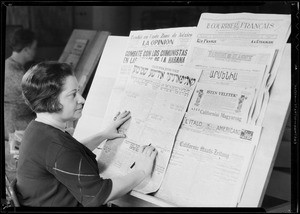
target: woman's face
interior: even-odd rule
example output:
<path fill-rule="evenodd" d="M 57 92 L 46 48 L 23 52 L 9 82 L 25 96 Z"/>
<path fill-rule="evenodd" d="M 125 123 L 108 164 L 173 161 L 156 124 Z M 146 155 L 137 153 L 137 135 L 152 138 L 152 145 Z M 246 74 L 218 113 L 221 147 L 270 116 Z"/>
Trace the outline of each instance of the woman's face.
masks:
<path fill-rule="evenodd" d="M 59 96 L 59 101 L 63 107 L 61 111 L 57 113 L 57 115 L 62 122 L 72 121 L 80 118 L 81 117 L 83 105 L 85 101 L 85 99 L 78 93 L 79 89 L 78 82 L 75 76 L 68 76 L 66 78 L 63 90 Z"/>
<path fill-rule="evenodd" d="M 26 61 L 28 62 L 34 60 L 36 54 L 37 46 L 37 42 L 35 39 L 32 44 L 30 46 L 26 47 L 25 46 L 26 56 Z"/>

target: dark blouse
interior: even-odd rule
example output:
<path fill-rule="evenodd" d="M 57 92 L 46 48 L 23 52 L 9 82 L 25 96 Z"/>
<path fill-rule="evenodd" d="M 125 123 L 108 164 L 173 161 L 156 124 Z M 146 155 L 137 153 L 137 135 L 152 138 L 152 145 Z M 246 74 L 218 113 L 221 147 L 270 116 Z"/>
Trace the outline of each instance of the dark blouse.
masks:
<path fill-rule="evenodd" d="M 99 171 L 96 159 L 96 155 L 86 147 L 71 136 L 71 135 L 49 125 L 39 122 L 33 120 L 28 126 L 21 144 L 17 172 L 17 195 L 21 205 L 26 206 L 68 207 L 85 206 L 101 206 L 109 196 L 112 188 L 112 181 L 109 179 L 104 179 L 99 176 Z"/>

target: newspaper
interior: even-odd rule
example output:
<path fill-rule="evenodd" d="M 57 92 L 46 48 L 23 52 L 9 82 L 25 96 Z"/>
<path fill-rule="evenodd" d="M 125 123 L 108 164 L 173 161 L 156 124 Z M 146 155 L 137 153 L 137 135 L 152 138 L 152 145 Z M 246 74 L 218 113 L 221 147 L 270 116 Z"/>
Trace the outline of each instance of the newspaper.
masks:
<path fill-rule="evenodd" d="M 193 116 L 187 115 L 184 119 L 176 140 L 164 180 L 161 187 L 155 195 L 157 197 L 180 206 L 195 207 L 236 207 L 240 200 L 250 167 L 254 157 L 255 151 L 259 141 L 261 127 L 257 126 L 250 126 L 249 124 L 225 123 L 221 121 L 205 117 L 197 118 Z"/>
<path fill-rule="evenodd" d="M 256 64 L 262 65 L 266 65 L 266 70 L 263 74 L 262 81 L 260 76 L 259 78 L 261 82 L 261 86 L 255 90 L 257 90 L 250 110 L 249 117 L 247 121 L 251 121 L 253 113 L 257 100 L 261 100 L 264 95 L 265 91 L 265 87 L 275 60 L 278 51 L 275 49 L 266 49 L 250 47 L 245 48 L 237 46 L 237 47 L 220 46 L 214 45 L 207 45 L 199 44 L 195 42 L 192 46 L 188 56 L 187 62 L 192 66 L 201 68 L 205 65 L 211 67 L 216 67 L 216 63 L 220 66 L 225 67 L 226 62 L 231 62 L 231 69 L 235 69 L 239 67 L 245 68 L 249 70 L 256 66 Z"/>
<path fill-rule="evenodd" d="M 209 14 L 203 13 L 196 32 L 194 27 L 136 31 L 132 31 L 128 39 L 128 45 L 121 58 L 122 63 L 117 73 L 118 77 L 112 81 L 101 81 L 109 90 L 111 95 L 106 108 L 102 126 L 108 123 L 118 111 L 131 110 L 132 118 L 119 130 L 127 134 L 126 138 L 109 141 L 97 150 L 100 171 L 104 177 L 123 175 L 131 171 L 139 146 L 151 144 L 159 150 L 152 178 L 143 182 L 135 190 L 146 194 L 158 191 L 156 196 L 181 206 L 236 206 L 239 202 L 251 163 L 254 157 L 261 130 L 260 126 L 269 97 L 269 90 L 276 76 L 277 68 L 282 52 L 282 44 L 285 44 L 290 32 L 290 15 L 256 14 L 241 13 L 233 14 Z M 94 80 L 88 98 L 93 94 L 94 102 L 86 102 L 85 109 L 93 111 L 83 124 L 89 124 L 94 131 L 96 123 L 90 124 L 102 104 L 96 96 L 103 96 L 98 83 Z M 179 127 L 187 107 L 188 112 L 181 127 Z"/>
<path fill-rule="evenodd" d="M 239 13 L 220 14 L 218 13 L 202 13 L 197 27 L 196 44 L 203 44 L 212 46 L 216 45 L 221 46 L 229 46 L 255 47 L 261 49 L 277 49 L 276 59 L 272 66 L 272 67 L 266 82 L 264 93 L 269 93 L 269 90 L 273 83 L 276 77 L 279 64 L 283 53 L 283 49 L 291 31 L 291 15 L 267 14 Z M 265 95 L 261 94 L 258 98 L 258 102 L 253 114 L 251 123 L 254 124 L 258 121 L 262 121 L 257 118 L 265 116 L 261 113 L 262 106 L 267 104 L 269 95 Z"/>
<path fill-rule="evenodd" d="M 219 14 L 221 13 L 202 13 L 197 27 L 199 30 L 197 36 L 197 43 L 232 46 L 247 46 L 269 48 L 279 48 L 285 43 L 289 35 L 290 27 L 290 15 L 272 14 L 237 13 Z"/>
<path fill-rule="evenodd" d="M 106 142 L 99 156 L 99 162 L 102 163 L 102 175 L 108 177 L 127 174 L 131 170 L 131 166 L 134 162 L 139 146 L 152 144 L 158 151 L 158 155 L 156 159 L 153 173 L 151 178 L 144 181 L 138 186 L 134 190 L 147 194 L 158 190 L 163 179 L 164 175 L 172 150 L 175 137 L 180 125 L 200 74 L 198 70 L 181 66 L 168 65 L 160 62 L 154 62 L 147 60 L 138 60 L 133 67 L 125 88 L 124 94 L 118 107 L 119 111 L 127 110 L 131 110 L 131 120 L 123 125 L 121 129 L 127 136 L 123 142 L 119 139 Z"/>
<path fill-rule="evenodd" d="M 138 59 L 146 59 L 150 60 L 169 64 L 182 65 L 185 63 L 187 54 L 194 36 L 195 34 L 196 27 L 185 27 L 181 28 L 170 28 L 153 30 L 131 31 L 129 37 L 128 45 L 125 52 L 124 56 L 122 58 L 122 63 L 117 77 L 113 88 L 111 94 L 108 105 L 109 109 L 106 111 L 104 119 L 103 124 L 107 124 L 110 119 L 113 118 L 119 104 L 120 100 L 123 95 L 127 80 L 130 74 L 130 71 L 132 67 Z"/>

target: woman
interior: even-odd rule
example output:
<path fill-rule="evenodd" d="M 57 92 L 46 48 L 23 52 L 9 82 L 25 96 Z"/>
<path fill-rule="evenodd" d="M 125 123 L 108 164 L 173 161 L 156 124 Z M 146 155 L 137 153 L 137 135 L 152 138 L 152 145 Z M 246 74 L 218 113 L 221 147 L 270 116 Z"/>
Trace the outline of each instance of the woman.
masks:
<path fill-rule="evenodd" d="M 22 78 L 25 73 L 25 64 L 33 60 L 35 56 L 37 45 L 37 40 L 34 33 L 27 29 L 19 29 L 15 31 L 10 40 L 10 46 L 12 49 L 12 55 L 5 60 L 5 79 L 4 102 L 4 108 L 5 112 L 4 116 L 5 126 L 5 139 L 9 141 L 9 136 L 13 137 L 17 131 L 24 131 L 30 121 L 36 117 L 35 113 L 31 111 L 21 98 L 22 96 L 21 86 L 21 82 Z"/>
<path fill-rule="evenodd" d="M 22 90 L 25 101 L 33 111 L 37 113 L 37 118 L 29 124 L 25 132 L 21 146 L 17 172 L 17 193 L 21 205 L 26 206 L 100 206 L 127 193 L 140 183 L 142 180 L 151 175 L 154 160 L 158 152 L 151 146 L 143 147 L 139 153 L 139 157 L 135 164 L 135 169 L 130 173 L 122 177 L 108 179 L 104 179 L 99 176 L 99 172 L 95 156 L 92 152 L 100 143 L 106 139 L 112 139 L 126 136 L 118 133 L 118 128 L 130 118 L 130 112 L 127 111 L 117 114 L 116 118 L 105 130 L 94 136 L 90 137 L 86 140 L 80 143 L 65 131 L 64 129 L 67 122 L 80 118 L 83 106 L 85 101 L 79 93 L 78 83 L 69 65 L 64 63 L 50 62 L 42 62 L 31 68 L 24 76 L 22 80 Z"/>
<path fill-rule="evenodd" d="M 31 120 L 35 119 L 36 115 L 24 102 L 22 98 L 21 82 L 22 78 L 25 73 L 25 65 L 33 60 L 35 56 L 37 45 L 37 40 L 35 34 L 30 30 L 21 28 L 14 31 L 9 41 L 9 45 L 12 50 L 12 55 L 5 60 L 5 66 L 4 111 L 5 146 L 5 171 L 10 182 L 16 177 L 16 159 L 18 159 L 18 150 L 24 131 Z"/>

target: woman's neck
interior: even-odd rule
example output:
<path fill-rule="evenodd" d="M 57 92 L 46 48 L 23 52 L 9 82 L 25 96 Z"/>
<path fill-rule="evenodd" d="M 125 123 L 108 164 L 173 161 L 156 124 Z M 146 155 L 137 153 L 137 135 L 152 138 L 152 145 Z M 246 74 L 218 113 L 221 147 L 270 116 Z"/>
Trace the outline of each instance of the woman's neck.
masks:
<path fill-rule="evenodd" d="M 52 126 L 56 128 L 61 130 L 61 131 L 65 132 L 66 123 L 63 122 L 56 119 L 55 118 L 52 114 L 48 113 L 37 113 L 37 116 L 35 120 L 39 122 L 41 122 Z"/>

